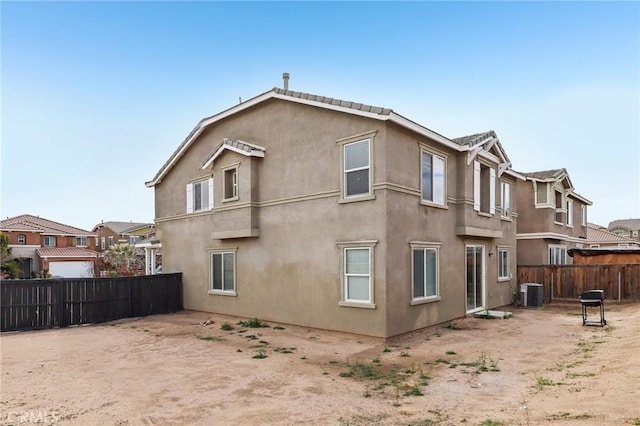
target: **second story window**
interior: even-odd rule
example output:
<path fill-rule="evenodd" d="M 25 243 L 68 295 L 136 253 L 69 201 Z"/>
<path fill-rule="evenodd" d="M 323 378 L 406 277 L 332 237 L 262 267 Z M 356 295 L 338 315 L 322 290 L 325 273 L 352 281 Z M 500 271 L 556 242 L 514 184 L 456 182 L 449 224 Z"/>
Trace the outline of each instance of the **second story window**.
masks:
<path fill-rule="evenodd" d="M 56 237 L 54 236 L 45 236 L 43 242 L 45 247 L 55 247 L 56 245 Z"/>
<path fill-rule="evenodd" d="M 17 237 L 17 243 L 21 245 L 27 244 L 26 243 L 26 235 L 22 234 L 19 234 Z"/>
<path fill-rule="evenodd" d="M 555 215 L 555 219 L 554 219 L 556 223 L 562 224 L 563 220 L 562 221 L 563 207 L 563 197 L 562 192 L 558 191 L 555 191 L 555 204 L 556 210 Z"/>
<path fill-rule="evenodd" d="M 100 244 L 101 250 L 105 250 L 106 246 L 106 241 L 105 237 L 101 237 L 100 242 Z"/>
<path fill-rule="evenodd" d="M 584 226 L 588 225 L 587 224 L 587 207 L 586 205 L 582 205 L 581 208 L 581 224 Z"/>
<path fill-rule="evenodd" d="M 502 181 L 501 184 L 501 201 L 502 217 L 509 217 L 511 214 L 511 183 Z"/>
<path fill-rule="evenodd" d="M 129 239 L 128 244 L 131 246 L 135 245 L 136 243 L 140 238 L 140 236 L 129 236 Z"/>
<path fill-rule="evenodd" d="M 86 247 L 87 245 L 87 238 L 85 237 L 76 237 L 75 240 L 75 245 L 78 247 Z"/>
<path fill-rule="evenodd" d="M 482 213 L 495 214 L 495 169 L 483 164 L 476 160 L 474 163 L 474 210 Z"/>
<path fill-rule="evenodd" d="M 364 140 L 344 145 L 344 197 L 350 197 L 371 194 L 370 181 L 370 139 Z"/>
<path fill-rule="evenodd" d="M 114 238 L 113 236 L 109 236 L 108 239 L 108 247 L 111 248 L 114 244 Z"/>
<path fill-rule="evenodd" d="M 209 210 L 213 208 L 213 179 L 209 177 L 209 179 L 187 184 L 186 191 L 187 213 L 191 213 L 205 210 Z"/>
<path fill-rule="evenodd" d="M 445 159 L 442 157 L 428 152 L 422 151 L 421 166 L 421 171 L 422 201 L 443 205 L 445 204 Z"/>
<path fill-rule="evenodd" d="M 569 226 L 573 226 L 573 200 L 567 199 L 566 202 L 566 225 Z"/>
<path fill-rule="evenodd" d="M 223 187 L 224 196 L 224 201 L 238 200 L 238 167 L 237 165 L 230 168 L 224 169 L 223 168 L 224 189 Z"/>

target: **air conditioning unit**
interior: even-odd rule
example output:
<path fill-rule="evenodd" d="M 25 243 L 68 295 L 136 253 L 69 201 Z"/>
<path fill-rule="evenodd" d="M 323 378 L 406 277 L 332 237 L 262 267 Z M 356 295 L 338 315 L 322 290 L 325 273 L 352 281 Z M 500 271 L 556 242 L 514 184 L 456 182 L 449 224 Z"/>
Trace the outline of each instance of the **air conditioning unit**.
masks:
<path fill-rule="evenodd" d="M 541 307 L 543 303 L 543 285 L 536 283 L 523 283 L 520 287 L 521 301 L 523 307 Z"/>

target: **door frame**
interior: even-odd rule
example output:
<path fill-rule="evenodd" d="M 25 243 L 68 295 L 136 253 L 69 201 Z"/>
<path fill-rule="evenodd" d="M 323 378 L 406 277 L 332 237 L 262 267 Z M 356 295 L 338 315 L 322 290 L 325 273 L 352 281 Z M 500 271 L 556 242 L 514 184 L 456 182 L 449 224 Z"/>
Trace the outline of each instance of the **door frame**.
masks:
<path fill-rule="evenodd" d="M 486 244 L 480 243 L 469 242 L 465 244 L 465 264 L 464 285 L 465 293 L 464 301 L 465 313 L 470 314 L 481 311 L 486 309 L 486 296 L 487 292 L 486 269 L 487 263 L 486 248 Z M 481 284 L 481 305 L 471 309 L 468 308 L 468 293 L 467 285 L 468 279 L 467 275 L 469 270 L 468 257 L 467 253 L 469 248 L 481 248 L 481 258 L 482 262 L 480 274 Z"/>

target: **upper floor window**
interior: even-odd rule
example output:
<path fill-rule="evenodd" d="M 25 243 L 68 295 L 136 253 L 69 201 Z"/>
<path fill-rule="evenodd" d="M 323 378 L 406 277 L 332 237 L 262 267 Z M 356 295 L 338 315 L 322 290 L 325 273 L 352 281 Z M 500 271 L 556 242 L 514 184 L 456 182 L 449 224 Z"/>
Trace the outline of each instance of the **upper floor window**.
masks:
<path fill-rule="evenodd" d="M 571 227 L 572 225 L 573 227 L 573 200 L 567 199 L 566 202 L 566 225 Z"/>
<path fill-rule="evenodd" d="M 584 226 L 588 225 L 587 224 L 587 207 L 586 205 L 582 205 L 581 208 L 581 224 Z"/>
<path fill-rule="evenodd" d="M 360 141 L 351 143 L 344 145 L 344 194 L 345 198 L 354 196 L 367 195 L 371 193 L 370 176 L 370 139 Z"/>
<path fill-rule="evenodd" d="M 546 204 L 548 201 L 548 184 L 546 183 L 539 182 L 535 182 L 535 188 L 536 204 Z"/>
<path fill-rule="evenodd" d="M 412 278 L 412 301 L 416 302 L 432 300 L 439 300 L 438 269 L 438 247 L 430 247 L 412 246 L 412 267 L 413 271 Z"/>
<path fill-rule="evenodd" d="M 78 247 L 86 247 L 87 245 L 87 238 L 85 237 L 76 237 L 75 240 L 75 245 Z"/>
<path fill-rule="evenodd" d="M 509 217 L 511 214 L 511 183 L 503 181 L 501 183 L 501 205 L 502 213 L 501 213 L 503 217 Z"/>
<path fill-rule="evenodd" d="M 495 169 L 483 164 L 475 159 L 474 164 L 474 210 L 485 213 L 491 214 L 495 214 Z"/>
<path fill-rule="evenodd" d="M 114 244 L 114 238 L 113 236 L 109 236 L 108 239 L 108 247 L 111 248 Z"/>
<path fill-rule="evenodd" d="M 128 244 L 131 246 L 135 245 L 135 244 L 140 238 L 140 236 L 135 236 L 131 235 L 133 236 L 129 236 L 129 239 Z"/>
<path fill-rule="evenodd" d="M 49 247 L 55 247 L 56 245 L 56 237 L 54 236 L 45 236 L 44 239 L 44 246 Z"/>
<path fill-rule="evenodd" d="M 422 150 L 421 167 L 421 172 L 422 200 L 428 202 L 443 205 L 445 204 L 445 159 L 438 155 L 423 151 Z"/>
<path fill-rule="evenodd" d="M 223 176 L 224 184 L 223 193 L 224 195 L 223 200 L 225 201 L 238 200 L 238 164 L 229 168 L 223 169 Z"/>
<path fill-rule="evenodd" d="M 563 196 L 562 192 L 556 190 L 555 193 L 555 205 L 556 209 L 554 222 L 562 224 L 563 223 L 562 218 L 563 211 L 564 209 L 563 200 Z"/>
<path fill-rule="evenodd" d="M 26 235 L 22 234 L 19 234 L 17 237 L 17 243 L 22 245 L 26 244 Z"/>
<path fill-rule="evenodd" d="M 209 210 L 213 208 L 213 178 L 187 184 L 186 189 L 187 213 L 191 213 L 205 210 Z"/>
<path fill-rule="evenodd" d="M 101 237 L 100 244 L 101 250 L 105 250 L 106 246 L 106 244 L 105 237 Z"/>
<path fill-rule="evenodd" d="M 566 246 L 550 245 L 549 248 L 549 264 L 554 265 L 562 265 L 566 264 Z"/>

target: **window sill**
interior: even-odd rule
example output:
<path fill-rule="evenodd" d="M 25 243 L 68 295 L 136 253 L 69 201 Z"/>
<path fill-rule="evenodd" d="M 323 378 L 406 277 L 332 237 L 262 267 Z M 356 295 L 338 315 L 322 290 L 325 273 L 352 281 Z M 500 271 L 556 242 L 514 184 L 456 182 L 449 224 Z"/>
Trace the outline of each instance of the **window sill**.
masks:
<path fill-rule="evenodd" d="M 507 277 L 499 277 L 498 280 L 498 282 L 507 282 L 511 281 L 511 278 Z"/>
<path fill-rule="evenodd" d="M 509 222 L 513 222 L 513 219 L 510 217 L 505 216 L 501 216 L 501 220 L 504 221 Z"/>
<path fill-rule="evenodd" d="M 432 297 L 420 298 L 412 299 L 410 303 L 410 305 L 414 306 L 415 305 L 419 305 L 434 302 L 440 301 L 442 297 L 438 296 L 430 296 Z"/>
<path fill-rule="evenodd" d="M 211 295 L 215 295 L 233 297 L 237 297 L 237 293 L 234 291 L 229 291 L 213 290 L 209 290 L 208 294 Z"/>
<path fill-rule="evenodd" d="M 421 205 L 438 208 L 447 210 L 448 209 L 448 205 L 444 204 L 441 204 L 423 200 L 421 198 L 420 203 Z"/>
<path fill-rule="evenodd" d="M 360 308 L 371 309 L 376 309 L 376 305 L 371 303 L 365 302 L 361 303 L 357 302 L 341 301 L 340 303 L 339 301 L 339 306 L 346 307 Z"/>
<path fill-rule="evenodd" d="M 239 197 L 237 196 L 235 197 L 222 199 L 222 203 L 232 202 L 234 201 L 238 201 L 239 199 Z"/>
<path fill-rule="evenodd" d="M 478 215 L 481 216 L 491 218 L 493 215 L 489 213 L 480 211 L 478 211 Z"/>
<path fill-rule="evenodd" d="M 374 194 L 363 194 L 365 195 L 353 196 L 345 198 L 341 198 L 338 202 L 339 204 L 355 202 L 373 200 L 376 198 Z"/>

